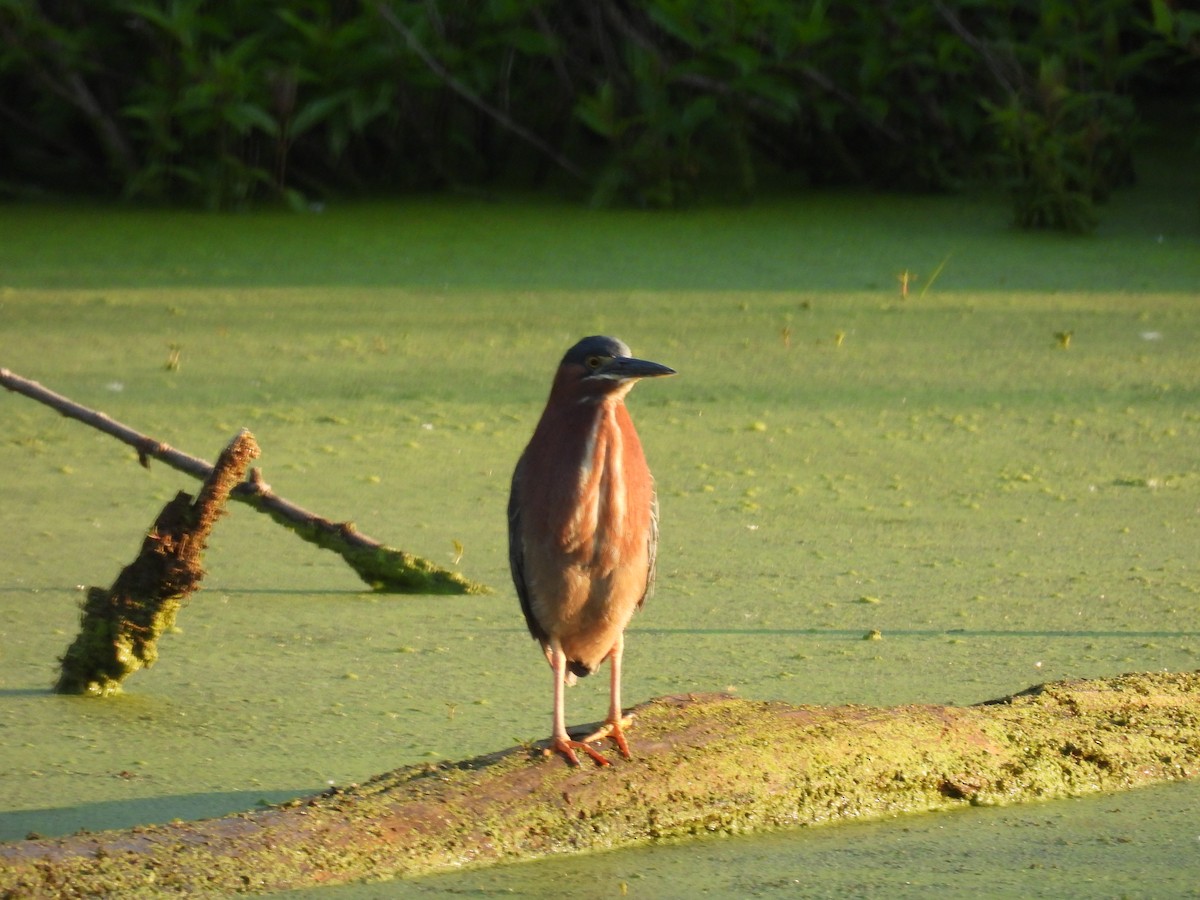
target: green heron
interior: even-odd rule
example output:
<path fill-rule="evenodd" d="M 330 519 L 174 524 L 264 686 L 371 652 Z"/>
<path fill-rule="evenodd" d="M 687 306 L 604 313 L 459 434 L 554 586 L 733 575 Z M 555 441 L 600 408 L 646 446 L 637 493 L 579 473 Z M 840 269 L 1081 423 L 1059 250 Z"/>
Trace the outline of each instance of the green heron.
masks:
<path fill-rule="evenodd" d="M 578 766 L 577 748 L 603 766 L 610 762 L 589 743 L 610 736 L 624 757 L 631 758 L 623 732 L 620 686 L 624 628 L 646 597 L 654 578 L 658 531 L 655 486 L 624 399 L 638 378 L 675 374 L 668 366 L 631 357 L 628 346 L 612 337 L 586 337 L 567 351 L 558 368 L 543 414 L 514 471 L 508 508 L 511 572 L 529 630 L 542 647 L 554 674 L 553 748 Z M 595 671 L 606 658 L 611 664 L 610 706 L 603 728 L 583 741 L 571 740 L 565 726 L 564 687 Z"/>

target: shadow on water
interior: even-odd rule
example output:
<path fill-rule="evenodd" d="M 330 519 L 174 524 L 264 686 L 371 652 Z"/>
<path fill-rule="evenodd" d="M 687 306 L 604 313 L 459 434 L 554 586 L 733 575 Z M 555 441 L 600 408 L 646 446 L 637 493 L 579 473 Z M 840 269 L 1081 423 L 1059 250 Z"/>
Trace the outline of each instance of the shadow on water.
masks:
<path fill-rule="evenodd" d="M 929 638 L 938 637 L 1025 639 L 1033 638 L 1056 639 L 1077 639 L 1154 640 L 1200 638 L 1200 631 L 1120 631 L 977 629 L 889 629 L 882 631 L 887 637 Z M 659 636 L 713 636 L 778 637 L 782 636 L 861 640 L 868 629 L 862 628 L 834 629 L 830 628 L 685 628 L 635 627 L 630 630 L 636 635 Z M 525 628 L 505 628 L 479 629 L 500 633 L 524 634 Z"/>
<path fill-rule="evenodd" d="M 99 802 L 66 807 L 0 812 L 0 841 L 22 840 L 34 833 L 41 837 L 58 837 L 84 830 L 91 831 L 124 829 L 140 825 L 162 824 L 178 819 L 187 821 L 219 817 L 281 803 L 294 798 L 320 793 L 320 786 L 294 791 L 244 791 L 200 793 Z"/>
<path fill-rule="evenodd" d="M 215 583 L 204 586 L 204 590 L 211 594 L 266 595 L 295 596 L 322 596 L 373 597 L 382 595 L 366 587 L 352 589 L 338 588 L 284 588 L 240 587 Z M 44 585 L 40 587 L 0 585 L 0 593 L 45 595 L 66 594 L 82 594 L 81 590 L 77 587 L 61 585 Z"/>
<path fill-rule="evenodd" d="M 1200 631 L 1112 631 L 969 629 L 886 629 L 888 637 L 915 637 L 920 638 L 944 636 L 994 638 L 1162 639 L 1200 637 Z M 793 629 L 771 628 L 687 629 L 637 628 L 638 633 L 650 635 L 693 635 L 802 636 L 861 639 L 865 629 L 823 629 L 811 628 Z"/>

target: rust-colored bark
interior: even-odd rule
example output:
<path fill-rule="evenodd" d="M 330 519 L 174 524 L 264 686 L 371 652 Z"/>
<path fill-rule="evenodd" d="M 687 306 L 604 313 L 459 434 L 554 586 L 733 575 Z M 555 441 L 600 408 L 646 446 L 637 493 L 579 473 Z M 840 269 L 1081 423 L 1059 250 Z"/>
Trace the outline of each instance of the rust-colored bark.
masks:
<path fill-rule="evenodd" d="M 251 461 L 260 454 L 253 435 L 244 429 L 224 449 L 195 500 L 182 491 L 163 508 L 144 540 L 137 558 L 122 570 L 110 588 L 90 587 L 83 609 L 79 634 L 61 659 L 61 675 L 54 689 L 57 693 L 106 695 L 118 692 L 123 681 L 139 669 L 152 665 L 157 658 L 157 641 L 173 625 L 179 608 L 203 579 L 202 555 L 214 524 L 222 514 L 230 493 L 243 479 Z"/>

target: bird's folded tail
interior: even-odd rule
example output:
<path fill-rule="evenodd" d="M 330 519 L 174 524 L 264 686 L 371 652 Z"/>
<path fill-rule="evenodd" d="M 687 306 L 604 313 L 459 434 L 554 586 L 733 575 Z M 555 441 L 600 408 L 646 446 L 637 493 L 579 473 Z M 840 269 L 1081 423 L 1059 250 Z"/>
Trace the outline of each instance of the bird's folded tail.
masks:
<path fill-rule="evenodd" d="M 568 672 L 564 681 L 569 685 L 573 685 L 578 678 L 586 677 L 592 673 L 592 669 L 585 664 L 575 660 L 567 660 Z"/>

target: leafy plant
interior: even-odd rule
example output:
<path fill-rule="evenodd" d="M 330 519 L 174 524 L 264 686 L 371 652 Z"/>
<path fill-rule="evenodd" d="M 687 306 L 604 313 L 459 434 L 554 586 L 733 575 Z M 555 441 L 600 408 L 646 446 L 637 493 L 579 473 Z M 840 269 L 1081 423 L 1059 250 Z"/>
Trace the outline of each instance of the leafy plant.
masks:
<path fill-rule="evenodd" d="M 0 191 L 25 192 L 39 186 L 225 209 L 272 199 L 303 208 L 310 197 L 345 191 L 487 185 L 500 179 L 543 183 L 560 172 L 595 202 L 678 207 L 705 191 L 750 198 L 765 179 L 779 174 L 808 183 L 948 190 L 985 173 L 998 156 L 1013 184 L 1020 222 L 1085 231 L 1096 218 L 1095 203 L 1127 178 L 1138 88 L 1197 58 L 1198 15 L 1169 0 L 1140 5 L 1121 0 L 868 0 L 857 5 L 810 0 L 598 0 L 584 5 L 558 0 L 310 0 L 215 5 L 198 0 L 0 0 Z"/>
<path fill-rule="evenodd" d="M 1026 96 L 1013 96 L 1007 104 L 990 106 L 991 120 L 999 132 L 999 148 L 1003 166 L 1009 173 L 1017 225 L 1029 228 L 1044 227 L 1082 233 L 1094 229 L 1098 221 L 1095 203 L 1106 198 L 1114 187 L 1131 178 L 1131 140 L 1134 132 L 1132 105 L 1124 98 L 1104 92 L 1078 92 L 1066 85 L 1061 60 L 1052 56 L 1043 62 L 1036 88 Z"/>

